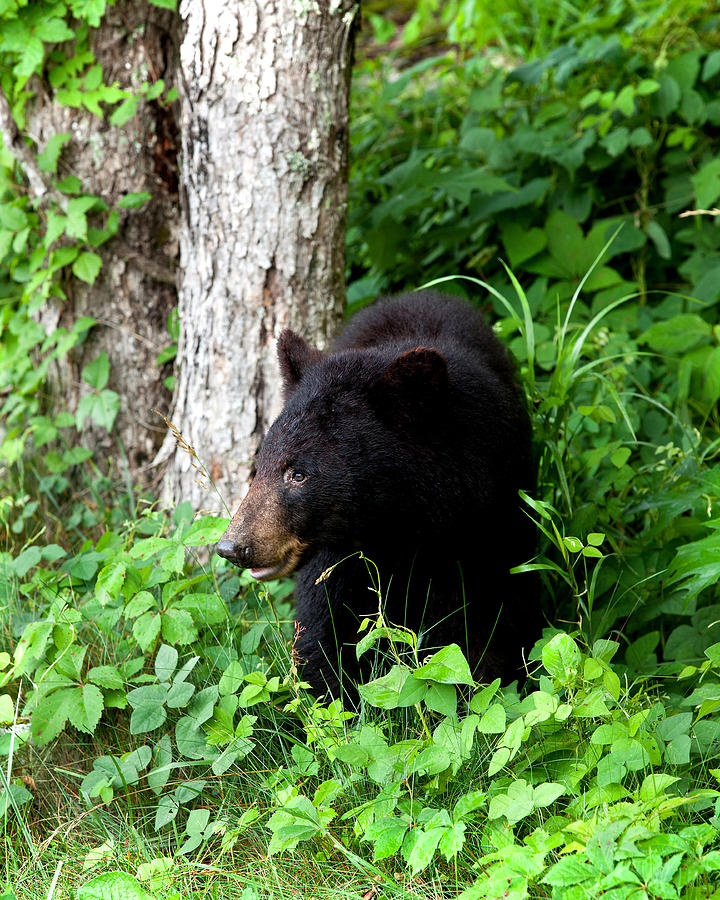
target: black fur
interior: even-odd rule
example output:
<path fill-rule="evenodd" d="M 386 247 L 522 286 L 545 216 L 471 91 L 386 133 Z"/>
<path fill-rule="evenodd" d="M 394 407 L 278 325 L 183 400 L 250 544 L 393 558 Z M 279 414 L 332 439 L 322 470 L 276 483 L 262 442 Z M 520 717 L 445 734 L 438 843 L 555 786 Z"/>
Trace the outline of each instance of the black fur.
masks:
<path fill-rule="evenodd" d="M 330 354 L 322 356 L 289 332 L 278 343 L 286 394 L 286 406 L 267 434 L 257 460 L 257 477 L 278 488 L 283 530 L 306 545 L 299 566 L 297 585 L 298 656 L 304 661 L 303 677 L 319 692 L 339 693 L 339 666 L 354 677 L 358 675 L 354 646 L 359 619 L 378 610 L 366 564 L 356 554 L 359 549 L 378 566 L 387 619 L 422 632 L 422 654 L 453 641 L 464 647 L 479 679 L 518 677 L 522 671 L 522 652 L 527 653 L 539 630 L 532 580 L 508 574 L 508 568 L 533 556 L 533 527 L 520 508 L 518 488 L 532 490 L 534 481 L 529 423 L 509 355 L 477 312 L 461 300 L 426 291 L 383 300 L 357 314 L 340 335 Z M 282 475 L 290 470 L 307 478 L 299 487 Z M 321 573 L 338 562 L 328 579 L 316 583 Z"/>

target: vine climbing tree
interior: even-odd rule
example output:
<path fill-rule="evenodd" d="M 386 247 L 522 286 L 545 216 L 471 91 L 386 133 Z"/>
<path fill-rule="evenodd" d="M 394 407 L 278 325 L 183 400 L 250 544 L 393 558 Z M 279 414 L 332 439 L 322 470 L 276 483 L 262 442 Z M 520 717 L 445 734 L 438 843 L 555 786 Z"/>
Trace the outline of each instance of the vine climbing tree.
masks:
<path fill-rule="evenodd" d="M 20 350 L 14 383 L 6 385 L 16 402 L 5 418 L 10 456 L 18 453 L 31 433 L 36 443 L 53 432 L 46 413 L 55 408 L 64 412 L 60 422 L 78 428 L 97 459 L 118 454 L 118 444 L 136 474 L 153 459 L 162 431 L 150 412 L 167 394 L 157 357 L 168 342 L 167 323 L 176 302 L 175 265 L 178 226 L 175 133 L 172 112 L 171 35 L 173 12 L 150 5 L 121 2 L 105 10 L 105 3 L 6 5 L 0 21 L 2 138 L 4 143 L 0 252 L 4 293 L 12 303 L 5 307 L 6 326 L 17 334 L 17 345 L 5 343 L 6 348 Z M 54 398 L 50 404 L 36 377 L 47 373 Z"/>
<path fill-rule="evenodd" d="M 253 453 L 279 402 L 279 382 L 274 359 L 274 338 L 284 326 L 294 327 L 322 345 L 342 314 L 344 299 L 344 229 L 347 164 L 347 107 L 356 0 L 322 0 L 304 5 L 281 0 L 211 4 L 185 0 L 174 15 L 174 0 L 153 0 L 149 3 L 61 0 L 24 5 L 12 1 L 0 11 L 0 250 L 5 354 L 14 361 L 3 369 L 2 456 L 11 463 L 19 458 L 30 441 L 41 448 L 65 429 L 78 429 L 89 454 L 127 460 L 131 474 L 153 480 L 161 465 L 167 470 L 166 497 L 207 507 L 209 496 L 197 483 L 197 463 L 168 436 L 158 455 L 166 427 L 152 411 L 167 413 L 231 505 L 242 492 Z M 169 372 L 180 330 L 177 373 Z"/>

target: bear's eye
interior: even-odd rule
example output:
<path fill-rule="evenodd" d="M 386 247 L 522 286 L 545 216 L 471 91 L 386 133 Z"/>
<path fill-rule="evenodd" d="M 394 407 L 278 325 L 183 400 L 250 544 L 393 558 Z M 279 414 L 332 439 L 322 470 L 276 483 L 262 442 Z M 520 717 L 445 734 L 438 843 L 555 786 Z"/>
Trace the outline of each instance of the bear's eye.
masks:
<path fill-rule="evenodd" d="M 298 485 L 303 484 L 307 479 L 307 475 L 301 471 L 291 467 L 286 470 L 285 477 L 286 482 Z"/>

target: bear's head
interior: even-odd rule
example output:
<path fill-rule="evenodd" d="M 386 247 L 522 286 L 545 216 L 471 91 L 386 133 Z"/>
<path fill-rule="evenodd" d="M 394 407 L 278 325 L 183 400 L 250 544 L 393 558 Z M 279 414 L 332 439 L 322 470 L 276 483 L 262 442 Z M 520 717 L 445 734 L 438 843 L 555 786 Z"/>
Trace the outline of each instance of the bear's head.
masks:
<path fill-rule="evenodd" d="M 288 575 L 318 550 L 350 551 L 364 547 L 369 535 L 385 534 L 394 512 L 408 496 L 407 486 L 418 474 L 414 450 L 419 430 L 425 430 L 428 415 L 441 405 L 448 388 L 447 360 L 433 348 L 417 347 L 395 353 L 378 349 L 347 350 L 325 355 L 287 329 L 277 341 L 286 404 L 258 450 L 250 489 L 216 548 L 219 554 L 242 568 L 249 568 L 253 577 L 263 581 Z"/>

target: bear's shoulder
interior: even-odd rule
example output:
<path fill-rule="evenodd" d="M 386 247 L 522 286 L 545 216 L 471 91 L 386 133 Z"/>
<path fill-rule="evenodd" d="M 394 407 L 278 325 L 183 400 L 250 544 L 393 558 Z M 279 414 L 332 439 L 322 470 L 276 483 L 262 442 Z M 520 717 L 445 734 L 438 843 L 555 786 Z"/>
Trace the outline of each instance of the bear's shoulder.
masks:
<path fill-rule="evenodd" d="M 390 348 L 399 353 L 413 347 L 427 347 L 436 349 L 449 357 L 461 357 L 470 362 L 492 370 L 505 383 L 514 384 L 516 380 L 514 365 L 507 351 L 479 311 L 464 300 L 432 290 L 425 290 L 383 298 L 355 315 L 332 345 L 334 351 Z"/>

